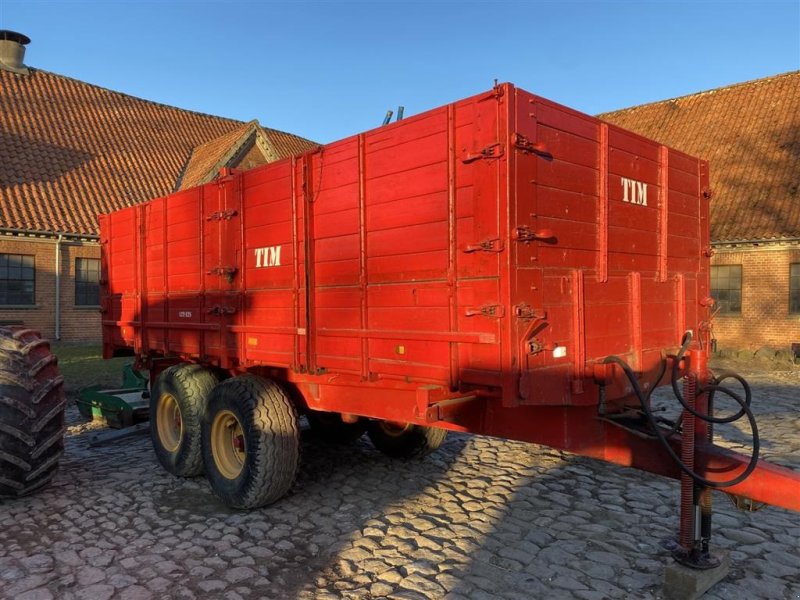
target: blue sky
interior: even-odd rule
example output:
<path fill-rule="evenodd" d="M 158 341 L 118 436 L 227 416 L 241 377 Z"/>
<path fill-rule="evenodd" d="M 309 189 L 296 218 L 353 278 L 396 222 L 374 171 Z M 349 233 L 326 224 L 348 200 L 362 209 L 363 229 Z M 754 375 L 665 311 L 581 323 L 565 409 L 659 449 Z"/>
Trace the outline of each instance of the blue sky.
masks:
<path fill-rule="evenodd" d="M 495 77 L 591 114 L 664 99 L 800 68 L 800 0 L 760 1 L 536 1 L 320 2 L 150 1 L 0 0 L 0 27 L 20 31 L 33 39 L 26 56 L 26 64 L 152 100 L 190 109 L 245 120 L 256 118 L 263 124 L 325 143 L 379 125 L 387 109 L 404 105 L 407 116 L 490 88 Z"/>

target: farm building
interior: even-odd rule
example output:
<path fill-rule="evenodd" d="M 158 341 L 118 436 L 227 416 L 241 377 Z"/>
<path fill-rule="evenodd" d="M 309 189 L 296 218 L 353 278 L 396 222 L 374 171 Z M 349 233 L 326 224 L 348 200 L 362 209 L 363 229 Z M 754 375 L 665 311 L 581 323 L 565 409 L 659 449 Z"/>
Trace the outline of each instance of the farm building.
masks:
<path fill-rule="evenodd" d="M 101 332 L 98 293 L 100 243 L 96 215 L 212 180 L 222 167 L 248 168 L 313 148 L 315 144 L 302 138 L 260 126 L 256 120 L 248 123 L 180 109 L 148 101 L 24 65 L 24 52 L 28 37 L 6 30 L 0 36 L 0 324 L 23 324 L 40 330 L 44 336 L 63 341 L 99 341 Z"/>
<path fill-rule="evenodd" d="M 768 348 L 785 351 L 800 340 L 800 70 L 686 96 L 599 115 L 602 119 L 710 161 L 711 186 L 712 292 L 717 302 L 714 333 L 719 349 L 751 349 Z"/>

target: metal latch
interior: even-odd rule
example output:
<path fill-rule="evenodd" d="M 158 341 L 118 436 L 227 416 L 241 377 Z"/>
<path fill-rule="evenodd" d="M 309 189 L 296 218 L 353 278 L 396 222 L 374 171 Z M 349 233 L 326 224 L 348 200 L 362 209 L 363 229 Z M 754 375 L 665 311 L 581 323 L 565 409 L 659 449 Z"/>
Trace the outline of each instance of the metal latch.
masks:
<path fill-rule="evenodd" d="M 206 273 L 209 275 L 216 275 L 221 277 L 224 276 L 227 280 L 231 284 L 238 271 L 238 268 L 231 266 L 217 266 Z"/>
<path fill-rule="evenodd" d="M 468 317 L 475 316 L 481 316 L 497 318 L 502 318 L 505 314 L 505 310 L 503 305 L 491 305 L 487 304 L 479 307 L 469 307 L 465 309 L 464 315 Z"/>
<path fill-rule="evenodd" d="M 498 238 L 484 240 L 476 244 L 467 245 L 462 252 L 469 253 L 480 251 L 489 252 L 500 252 L 504 249 L 502 241 Z"/>
<path fill-rule="evenodd" d="M 527 226 L 519 226 L 514 229 L 511 236 L 513 240 L 528 243 L 539 240 L 541 241 L 554 239 L 555 235 L 551 229 L 542 229 L 535 231 L 531 230 L 531 228 Z"/>
<path fill-rule="evenodd" d="M 521 303 L 514 306 L 514 314 L 517 318 L 524 319 L 535 319 L 546 320 L 548 314 L 544 311 L 538 312 L 532 307 L 525 303 Z"/>
<path fill-rule="evenodd" d="M 534 142 L 525 136 L 519 133 L 514 133 L 514 146 L 518 149 L 525 153 L 530 153 L 539 155 L 548 158 L 552 158 L 552 154 L 548 150 L 546 145 L 542 142 Z"/>
<path fill-rule="evenodd" d="M 207 313 L 211 315 L 222 316 L 235 314 L 238 310 L 234 307 L 229 307 L 225 306 L 215 305 L 207 310 Z"/>
<path fill-rule="evenodd" d="M 557 344 L 551 342 L 546 344 L 542 342 L 538 338 L 534 338 L 526 342 L 527 348 L 527 352 L 530 354 L 537 354 L 544 351 L 553 351 L 558 347 Z"/>
<path fill-rule="evenodd" d="M 227 210 L 223 210 L 212 213 L 207 217 L 206 221 L 221 220 L 229 220 L 238 214 L 237 210 L 233 209 L 229 209 Z"/>
<path fill-rule="evenodd" d="M 484 148 L 477 152 L 468 153 L 461 161 L 466 164 L 483 159 L 496 159 L 502 157 L 504 154 L 504 146 L 500 143 L 494 143 Z"/>

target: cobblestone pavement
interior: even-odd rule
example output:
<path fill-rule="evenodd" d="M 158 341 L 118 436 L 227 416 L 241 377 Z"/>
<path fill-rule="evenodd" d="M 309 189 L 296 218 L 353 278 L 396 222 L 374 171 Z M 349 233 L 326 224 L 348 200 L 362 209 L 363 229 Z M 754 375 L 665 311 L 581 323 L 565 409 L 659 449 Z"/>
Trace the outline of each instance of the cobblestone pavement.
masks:
<path fill-rule="evenodd" d="M 94 449 L 87 447 L 90 428 L 71 407 L 67 450 L 59 475 L 45 491 L 30 498 L 0 503 L 0 597 L 18 600 L 58 598 L 143 600 L 149 598 L 442 598 L 660 598 L 663 569 L 670 560 L 661 543 L 677 534 L 678 483 L 574 457 L 534 445 L 452 434 L 442 449 L 421 461 L 395 462 L 377 453 L 366 440 L 344 447 L 324 445 L 304 435 L 304 465 L 292 494 L 269 508 L 248 512 L 229 511 L 212 497 L 203 478 L 181 480 L 158 468 L 146 435 Z M 714 598 L 800 598 L 800 515 L 769 507 L 755 514 L 737 512 L 722 495 L 716 497 L 714 544 L 731 552 L 732 572 L 706 596 Z M 800 470 L 800 420 L 797 373 L 752 376 L 766 457 Z"/>

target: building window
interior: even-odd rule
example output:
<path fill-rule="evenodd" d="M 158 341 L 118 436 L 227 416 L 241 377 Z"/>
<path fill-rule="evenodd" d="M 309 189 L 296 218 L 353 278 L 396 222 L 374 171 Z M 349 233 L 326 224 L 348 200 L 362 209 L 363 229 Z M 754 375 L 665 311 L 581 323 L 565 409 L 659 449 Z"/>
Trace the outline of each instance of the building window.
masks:
<path fill-rule="evenodd" d="M 0 305 L 35 305 L 35 280 L 34 255 L 0 254 Z"/>
<path fill-rule="evenodd" d="M 790 265 L 790 289 L 789 312 L 795 314 L 800 313 L 800 264 L 796 263 Z"/>
<path fill-rule="evenodd" d="M 720 314 L 740 314 L 742 305 L 741 297 L 742 281 L 742 269 L 741 265 L 727 265 L 723 266 L 711 266 L 711 295 L 715 300 Z"/>
<path fill-rule="evenodd" d="M 88 258 L 77 258 L 75 272 L 75 306 L 97 306 L 100 304 L 99 295 L 100 260 Z"/>

